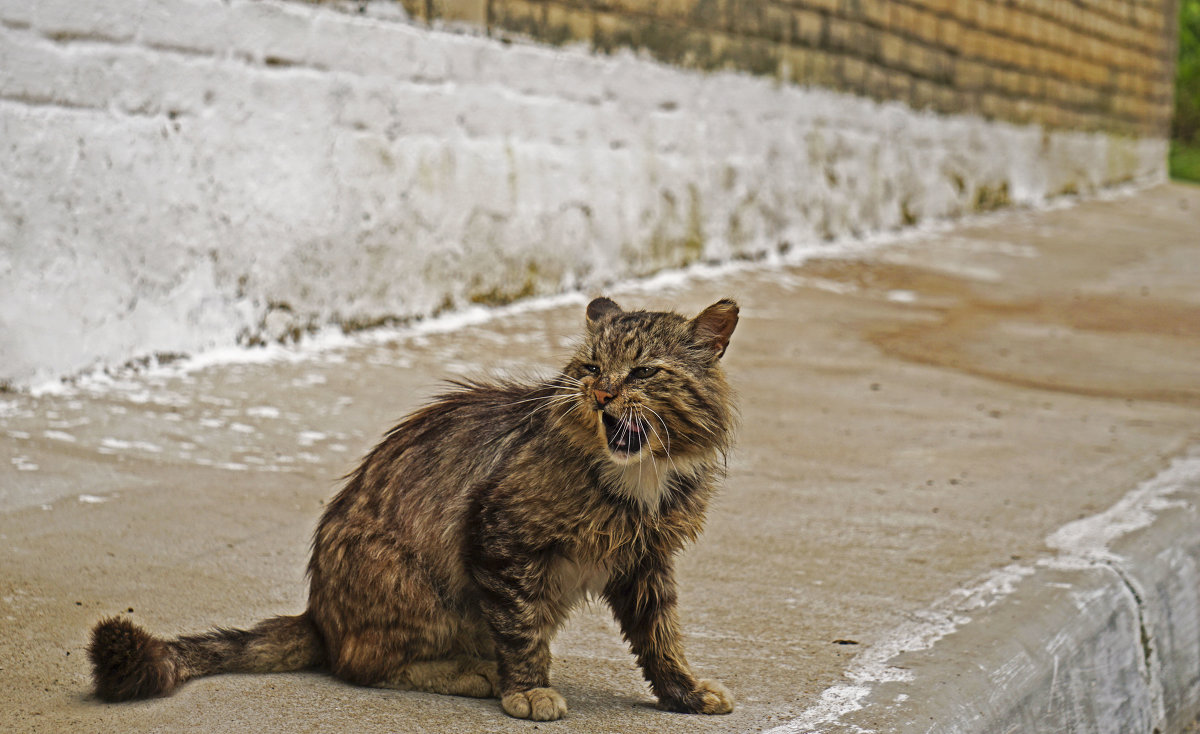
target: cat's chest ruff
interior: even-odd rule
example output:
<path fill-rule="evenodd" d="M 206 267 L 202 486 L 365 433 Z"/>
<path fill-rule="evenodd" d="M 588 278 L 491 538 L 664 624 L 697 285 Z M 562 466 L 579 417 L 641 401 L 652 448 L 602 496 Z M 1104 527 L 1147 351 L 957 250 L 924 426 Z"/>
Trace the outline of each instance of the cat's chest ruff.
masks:
<path fill-rule="evenodd" d="M 643 512 L 657 513 L 667 492 L 678 477 L 688 475 L 694 472 L 704 460 L 697 458 L 668 459 L 648 456 L 640 461 L 619 464 L 614 462 L 607 467 L 606 477 L 616 491 L 623 496 L 637 503 Z"/>

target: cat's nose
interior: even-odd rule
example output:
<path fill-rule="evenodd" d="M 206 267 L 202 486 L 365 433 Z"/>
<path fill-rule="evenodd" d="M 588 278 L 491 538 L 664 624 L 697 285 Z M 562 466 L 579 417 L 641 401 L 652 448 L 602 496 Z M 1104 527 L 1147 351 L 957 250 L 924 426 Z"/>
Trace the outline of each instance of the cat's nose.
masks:
<path fill-rule="evenodd" d="M 604 406 L 613 398 L 613 394 L 603 389 L 593 389 L 593 393 L 598 405 L 600 406 Z"/>

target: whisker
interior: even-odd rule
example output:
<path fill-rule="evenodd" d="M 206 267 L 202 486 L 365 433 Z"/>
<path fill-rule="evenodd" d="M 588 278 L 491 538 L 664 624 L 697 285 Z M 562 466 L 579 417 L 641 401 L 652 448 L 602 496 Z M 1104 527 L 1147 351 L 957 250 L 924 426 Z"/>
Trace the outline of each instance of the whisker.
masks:
<path fill-rule="evenodd" d="M 576 396 L 570 395 L 568 396 L 563 396 L 550 399 L 539 405 L 537 405 L 524 416 L 521 420 L 527 420 L 541 411 L 551 409 L 563 404 L 573 402 Z"/>
<path fill-rule="evenodd" d="M 652 467 L 655 473 L 656 485 L 661 488 L 662 483 L 653 449 L 647 440 L 647 444 L 646 449 L 648 452 L 652 463 Z M 636 409 L 636 418 L 640 424 L 650 427 L 653 431 L 653 426 L 644 420 L 639 409 Z M 670 458 L 668 454 L 668 459 Z"/>
<path fill-rule="evenodd" d="M 643 405 L 640 407 L 651 412 L 658 420 L 663 427 L 666 435 L 666 443 L 665 450 L 668 457 L 669 457 L 671 452 L 670 445 L 670 431 L 664 419 L 655 411 L 653 409 Z M 653 426 L 647 422 L 651 427 Z M 662 440 L 660 436 L 660 442 Z M 656 431 L 656 436 L 658 435 Z"/>
<path fill-rule="evenodd" d="M 573 412 L 578 410 L 583 409 L 586 415 L 588 411 L 582 404 L 576 401 L 567 401 L 568 408 L 566 411 L 559 413 L 551 427 L 552 429 L 556 429 L 560 427 L 563 420 Z M 564 403 L 559 403 L 552 407 L 555 407 Z"/>
<path fill-rule="evenodd" d="M 552 394 L 549 395 L 523 399 L 503 404 L 497 407 L 509 407 L 526 403 L 540 401 L 558 400 L 567 399 L 575 397 L 573 394 Z"/>
<path fill-rule="evenodd" d="M 664 421 L 663 425 L 664 430 L 667 434 L 668 438 L 665 455 L 669 462 L 672 468 L 677 474 L 680 473 L 678 468 L 670 454 L 669 443 L 669 431 Z M 651 422 L 642 420 L 650 429 L 662 445 L 664 441 Z M 658 417 L 657 413 L 651 409 L 645 406 L 639 406 L 645 408 Z M 662 421 L 661 416 L 658 420 Z M 653 451 L 651 455 L 653 459 Z"/>

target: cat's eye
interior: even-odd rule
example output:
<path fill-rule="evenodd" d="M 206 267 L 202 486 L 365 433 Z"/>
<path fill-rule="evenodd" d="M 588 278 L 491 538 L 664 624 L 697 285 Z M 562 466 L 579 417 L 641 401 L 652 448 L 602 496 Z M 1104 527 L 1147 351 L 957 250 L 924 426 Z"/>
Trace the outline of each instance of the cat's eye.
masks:
<path fill-rule="evenodd" d="M 596 375 L 599 374 L 600 370 L 599 366 L 592 364 L 583 364 L 582 369 L 586 372 L 592 375 Z"/>
<path fill-rule="evenodd" d="M 640 366 L 632 369 L 629 374 L 630 377 L 636 379 L 643 379 L 651 377 L 660 371 L 660 368 L 656 366 Z"/>

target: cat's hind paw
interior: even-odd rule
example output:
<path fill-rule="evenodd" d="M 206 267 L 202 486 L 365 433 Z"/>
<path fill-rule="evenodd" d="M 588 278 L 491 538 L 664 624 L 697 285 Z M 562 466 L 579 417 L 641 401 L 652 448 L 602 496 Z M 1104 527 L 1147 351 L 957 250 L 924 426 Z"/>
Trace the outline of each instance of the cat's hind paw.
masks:
<path fill-rule="evenodd" d="M 544 687 L 515 692 L 504 695 L 501 700 L 501 707 L 505 713 L 515 718 L 526 719 L 537 721 L 551 721 L 563 718 L 567 712 L 567 705 L 565 700 L 554 688 Z"/>

